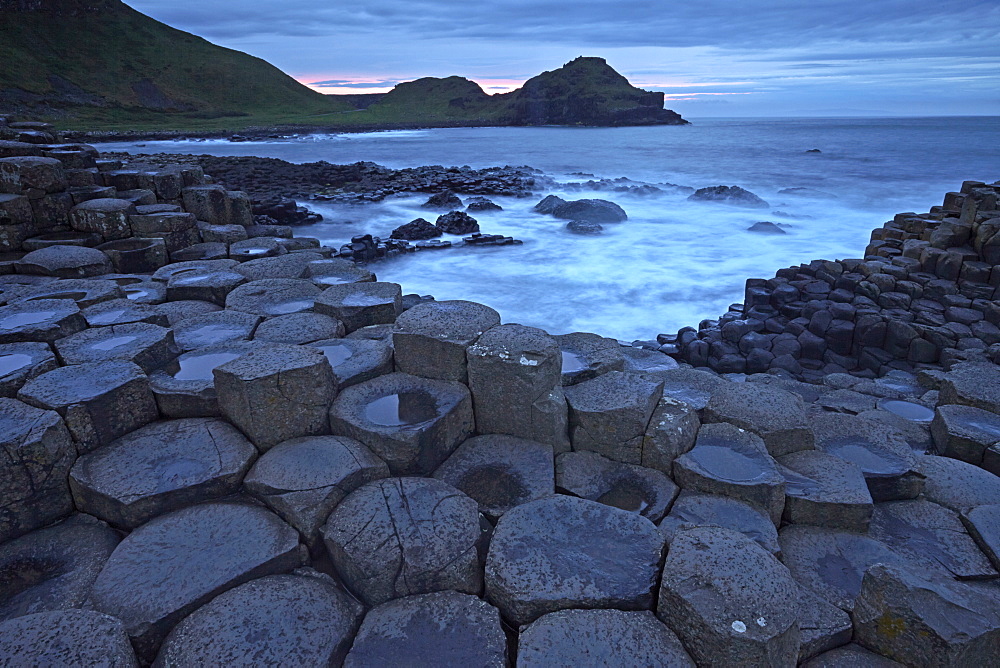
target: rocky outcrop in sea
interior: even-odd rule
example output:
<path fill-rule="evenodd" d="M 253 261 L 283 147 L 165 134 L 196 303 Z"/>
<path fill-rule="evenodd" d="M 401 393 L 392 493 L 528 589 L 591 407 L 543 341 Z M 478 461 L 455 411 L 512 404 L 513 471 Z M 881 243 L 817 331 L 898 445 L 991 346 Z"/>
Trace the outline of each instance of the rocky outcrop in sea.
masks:
<path fill-rule="evenodd" d="M 967 183 L 938 212 L 907 214 L 877 231 L 863 261 L 819 262 L 751 283 L 739 315 L 684 333 L 661 350 L 627 346 L 593 332 L 556 335 L 508 322 L 488 305 L 405 295 L 400 285 L 377 280 L 373 267 L 288 229 L 258 223 L 247 195 L 212 182 L 197 165 L 125 170 L 88 146 L 56 144 L 51 127 L 0 128 L 0 663 L 134 665 L 992 665 L 1000 642 L 1000 368 L 985 337 L 996 322 L 995 184 Z M 846 326 L 886 317 L 882 339 L 864 328 L 856 365 L 813 354 Z M 749 366 L 756 348 L 743 342 L 768 339 L 802 367 Z M 909 359 L 926 332 L 943 330 L 935 360 Z M 746 355 L 741 368 L 714 368 L 724 358 L 712 352 L 718 340 Z"/>

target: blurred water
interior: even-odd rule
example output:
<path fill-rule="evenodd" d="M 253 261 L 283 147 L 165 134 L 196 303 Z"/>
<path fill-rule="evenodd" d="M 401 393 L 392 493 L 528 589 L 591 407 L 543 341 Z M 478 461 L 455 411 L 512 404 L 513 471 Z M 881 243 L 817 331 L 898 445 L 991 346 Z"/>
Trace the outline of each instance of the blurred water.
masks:
<path fill-rule="evenodd" d="M 268 156 L 295 162 L 325 161 L 340 163 L 368 160 L 396 168 L 433 164 L 470 166 L 531 165 L 562 182 L 582 180 L 574 172 L 690 186 L 741 185 L 769 202 L 770 208 L 757 210 L 690 202 L 678 194 L 644 197 L 616 193 L 548 191 L 569 198 L 596 197 L 614 200 L 628 212 L 628 222 L 605 226 L 604 235 L 592 238 L 568 234 L 561 221 L 531 212 L 535 199 L 494 198 L 505 211 L 475 214 L 483 231 L 523 238 L 524 246 L 449 250 L 406 256 L 374 266 L 380 279 L 399 282 L 407 292 L 484 302 L 499 310 L 506 321 L 542 327 L 551 332 L 592 331 L 626 340 L 649 337 L 722 314 L 729 304 L 741 300 L 745 278 L 771 276 L 777 268 L 821 258 L 861 257 L 871 230 L 900 211 L 925 211 L 967 179 L 993 181 L 1000 178 L 1000 118 L 910 119 L 786 119 L 696 120 L 695 125 L 633 128 L 471 128 L 313 136 L 279 141 L 232 143 L 225 141 L 118 143 L 102 145 L 103 150 Z M 326 222 L 297 231 L 336 246 L 362 231 L 385 236 L 394 228 L 419 216 L 433 220 L 434 213 L 418 208 L 425 194 L 364 206 L 308 204 L 326 216 Z M 762 235 L 745 231 L 753 223 L 766 220 L 789 224 L 786 235 Z M 812 197 L 781 195 L 778 190 L 803 186 L 823 193 Z"/>

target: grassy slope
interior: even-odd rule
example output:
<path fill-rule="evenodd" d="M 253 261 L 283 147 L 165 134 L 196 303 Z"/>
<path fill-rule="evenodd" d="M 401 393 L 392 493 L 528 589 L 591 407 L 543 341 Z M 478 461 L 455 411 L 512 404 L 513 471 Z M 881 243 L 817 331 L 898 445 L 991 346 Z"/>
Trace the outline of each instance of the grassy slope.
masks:
<path fill-rule="evenodd" d="M 109 103 L 107 107 L 76 106 L 66 110 L 79 120 L 62 120 L 60 124 L 98 129 L 126 125 L 139 128 L 213 129 L 288 123 L 328 124 L 327 117 L 351 108 L 347 102 L 316 93 L 261 59 L 211 44 L 203 39 L 165 25 L 117 2 L 109 11 L 55 17 L 47 13 L 0 12 L 0 64 L 0 88 L 18 88 L 38 95 L 53 95 L 49 76 L 55 74 L 87 92 L 97 93 Z M 185 111 L 158 110 L 143 106 L 150 100 L 137 94 L 132 85 L 149 79 L 170 105 Z"/>

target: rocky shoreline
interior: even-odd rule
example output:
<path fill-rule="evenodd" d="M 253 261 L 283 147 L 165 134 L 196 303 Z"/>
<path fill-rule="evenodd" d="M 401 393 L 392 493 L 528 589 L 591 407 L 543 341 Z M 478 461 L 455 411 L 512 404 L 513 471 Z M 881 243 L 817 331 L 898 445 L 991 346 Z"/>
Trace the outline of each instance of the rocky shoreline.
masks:
<path fill-rule="evenodd" d="M 935 212 L 901 215 L 876 232 L 864 259 L 814 263 L 748 282 L 746 303 L 717 321 L 634 347 L 589 332 L 560 335 L 509 323 L 487 305 L 410 296 L 339 252 L 259 217 L 248 193 L 227 187 L 262 163 L 251 161 L 213 182 L 199 161 L 123 166 L 87 145 L 67 145 L 48 125 L 0 123 L 0 562 L 0 662 L 133 665 L 715 665 L 991 665 L 1000 643 L 1000 369 L 997 363 L 997 185 L 968 182 Z M 377 170 L 333 165 L 348 183 L 405 188 L 429 178 L 466 179 L 461 169 Z M 504 187 L 534 188 L 535 174 L 513 171 Z M 251 184 L 258 199 L 274 195 L 263 178 Z M 294 176 L 303 187 L 322 171 Z"/>

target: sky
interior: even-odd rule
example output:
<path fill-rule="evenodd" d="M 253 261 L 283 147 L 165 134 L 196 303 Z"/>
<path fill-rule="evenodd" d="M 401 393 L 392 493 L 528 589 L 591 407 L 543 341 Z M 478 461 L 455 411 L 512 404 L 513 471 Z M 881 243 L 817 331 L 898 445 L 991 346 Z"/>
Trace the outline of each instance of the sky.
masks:
<path fill-rule="evenodd" d="M 1000 2 L 994 0 L 523 0 L 283 0 L 279 2 L 249 2 L 243 0 L 126 0 L 132 7 L 167 24 L 267 60 L 307 85 L 326 93 L 385 92 L 397 83 L 427 76 L 461 75 L 478 82 L 488 94 L 511 90 L 542 71 L 554 69 L 578 56 L 600 56 L 638 87 L 665 92 L 666 106 L 688 117 L 877 115 L 881 116 L 1000 115 Z"/>

